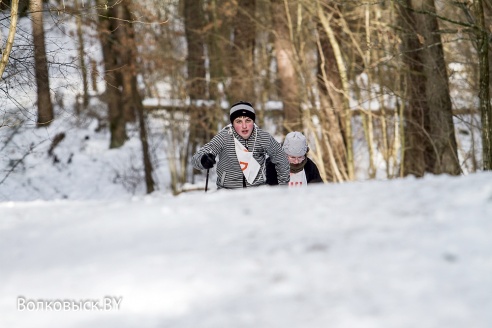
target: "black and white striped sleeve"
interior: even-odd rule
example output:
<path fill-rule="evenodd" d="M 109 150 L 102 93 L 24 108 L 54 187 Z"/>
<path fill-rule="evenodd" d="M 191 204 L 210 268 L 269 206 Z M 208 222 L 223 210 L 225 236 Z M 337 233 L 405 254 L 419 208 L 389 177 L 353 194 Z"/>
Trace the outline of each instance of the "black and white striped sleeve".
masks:
<path fill-rule="evenodd" d="M 222 131 L 211 139 L 212 140 L 206 144 L 195 153 L 192 158 L 192 165 L 197 169 L 202 170 L 206 169 L 201 165 L 201 160 L 202 156 L 206 153 L 210 153 L 216 156 L 219 154 L 226 143 L 226 134 Z"/>

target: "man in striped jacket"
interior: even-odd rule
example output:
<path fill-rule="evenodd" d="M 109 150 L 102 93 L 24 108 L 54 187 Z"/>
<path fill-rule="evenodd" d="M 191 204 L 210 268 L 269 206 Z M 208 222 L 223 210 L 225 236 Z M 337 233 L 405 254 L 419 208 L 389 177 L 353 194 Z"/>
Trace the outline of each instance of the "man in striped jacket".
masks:
<path fill-rule="evenodd" d="M 290 175 L 290 169 L 288 159 L 280 144 L 267 132 L 262 130 L 255 125 L 255 110 L 249 102 L 238 102 L 230 108 L 230 118 L 231 124 L 222 129 L 215 137 L 194 154 L 192 161 L 194 167 L 201 170 L 213 168 L 218 156 L 217 167 L 217 187 L 227 189 L 243 188 L 262 185 L 266 183 L 265 164 L 267 155 L 276 168 L 279 185 L 285 185 L 289 183 Z"/>

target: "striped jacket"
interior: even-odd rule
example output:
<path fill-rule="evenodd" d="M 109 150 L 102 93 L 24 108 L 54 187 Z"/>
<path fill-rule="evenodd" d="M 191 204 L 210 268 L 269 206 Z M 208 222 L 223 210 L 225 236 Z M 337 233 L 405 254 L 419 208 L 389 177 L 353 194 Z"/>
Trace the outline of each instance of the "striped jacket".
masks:
<path fill-rule="evenodd" d="M 250 151 L 253 151 L 253 156 L 260 165 L 260 171 L 252 184 L 246 183 L 246 187 L 262 185 L 266 183 L 266 171 L 265 164 L 267 154 L 275 166 L 277 173 L 279 184 L 284 185 L 288 184 L 290 177 L 290 167 L 287 157 L 280 144 L 268 133 L 262 130 L 255 125 L 251 136 L 246 140 L 239 136 L 233 127 L 229 124 L 216 135 L 210 142 L 206 144 L 193 155 L 192 163 L 195 168 L 200 170 L 204 170 L 200 160 L 205 153 L 210 153 L 217 156 L 217 187 L 226 189 L 243 188 L 243 173 L 236 155 L 234 137 L 244 146 Z"/>

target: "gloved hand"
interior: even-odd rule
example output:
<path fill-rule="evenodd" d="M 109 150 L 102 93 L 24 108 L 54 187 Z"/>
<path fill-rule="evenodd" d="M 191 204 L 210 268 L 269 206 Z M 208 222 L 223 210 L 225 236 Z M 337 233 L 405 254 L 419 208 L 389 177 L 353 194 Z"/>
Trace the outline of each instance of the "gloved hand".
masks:
<path fill-rule="evenodd" d="M 202 165 L 205 169 L 209 169 L 213 167 L 216 162 L 215 160 L 215 156 L 213 154 L 209 153 L 205 153 L 201 158 L 201 160 L 200 160 Z"/>

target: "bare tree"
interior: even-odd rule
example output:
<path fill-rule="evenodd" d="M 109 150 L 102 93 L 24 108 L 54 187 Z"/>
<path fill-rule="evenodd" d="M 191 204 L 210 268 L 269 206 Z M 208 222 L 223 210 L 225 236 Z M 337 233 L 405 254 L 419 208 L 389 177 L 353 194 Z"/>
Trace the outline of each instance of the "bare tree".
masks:
<path fill-rule="evenodd" d="M 207 106 L 198 105 L 198 102 L 208 99 L 210 94 L 207 90 L 207 79 L 206 75 L 207 71 L 205 62 L 206 54 L 206 40 L 205 33 L 206 25 L 204 6 L 206 1 L 200 0 L 183 0 L 183 13 L 185 33 L 187 48 L 186 66 L 187 68 L 186 87 L 187 95 L 190 100 L 190 105 L 188 109 L 189 117 L 189 135 L 187 149 L 183 159 L 186 163 L 196 150 L 199 145 L 203 145 L 208 140 L 215 129 L 214 109 Z M 213 89 L 213 86 L 208 87 Z"/>
<path fill-rule="evenodd" d="M 227 83 L 230 66 L 229 62 L 230 36 L 232 32 L 232 22 L 234 18 L 234 13 L 232 9 L 231 0 L 211 0 L 206 2 L 204 13 L 205 20 L 204 35 L 206 46 L 206 55 L 209 60 L 208 71 L 210 77 L 208 87 L 208 92 L 209 98 L 219 103 L 224 94 L 224 89 Z"/>
<path fill-rule="evenodd" d="M 400 9 L 400 15 L 402 30 L 402 44 L 404 59 L 407 71 L 406 87 L 407 87 L 405 112 L 404 147 L 403 153 L 404 171 L 405 175 L 414 175 L 418 177 L 422 177 L 427 172 L 431 171 L 428 163 L 431 161 L 433 151 L 430 137 L 428 134 L 430 124 L 428 115 L 429 111 L 428 105 L 426 100 L 425 77 L 423 70 L 423 65 L 418 50 L 421 46 L 419 42 L 418 35 L 413 29 L 417 23 L 410 7 L 402 6 Z"/>
<path fill-rule="evenodd" d="M 139 122 L 139 131 L 142 148 L 142 157 L 144 168 L 146 189 L 147 193 L 152 193 L 155 189 L 155 183 L 153 177 L 153 167 L 150 155 L 149 145 L 146 121 L 142 99 L 137 84 L 137 78 L 138 74 L 137 61 L 138 54 L 135 33 L 134 22 L 136 21 L 132 14 L 135 10 L 133 0 L 122 0 L 120 5 L 116 8 L 119 19 L 120 27 L 116 33 L 120 58 L 122 65 L 120 73 L 122 77 L 121 79 L 123 92 L 124 110 L 127 121 L 131 121 L 136 114 Z"/>
<path fill-rule="evenodd" d="M 490 39 L 485 22 L 484 7 L 482 0 L 474 0 L 473 4 L 476 20 L 476 31 L 477 47 L 479 62 L 479 72 L 480 76 L 479 87 L 479 94 L 482 129 L 483 170 L 492 170 L 492 113 L 490 101 L 490 70 L 489 55 Z"/>
<path fill-rule="evenodd" d="M 186 61 L 188 78 L 187 79 L 187 87 L 188 95 L 192 101 L 199 99 L 205 99 L 206 94 L 205 58 L 205 54 L 203 34 L 204 23 L 203 8 L 203 0 L 183 0 L 185 32 L 187 44 L 187 56 Z"/>
<path fill-rule="evenodd" d="M 2 78 L 3 74 L 8 63 L 9 58 L 12 48 L 15 36 L 16 28 L 17 28 L 18 14 L 19 0 L 11 0 L 11 7 L 9 31 L 7 39 L 5 44 L 5 48 L 2 53 L 0 64 L 0 79 Z"/>
<path fill-rule="evenodd" d="M 484 18 L 485 26 L 492 26 L 492 3 L 488 1 L 483 2 L 482 0 L 482 7 L 484 11 Z M 489 42 L 488 57 L 489 55 L 489 79 L 491 75 L 492 76 L 492 42 Z M 489 83 L 489 93 L 492 94 L 492 83 Z M 491 31 L 489 27 L 489 33 L 491 33 L 492 35 L 492 29 Z"/>
<path fill-rule="evenodd" d="M 75 16 L 76 22 L 76 30 L 78 42 L 78 50 L 79 62 L 82 78 L 82 104 L 85 109 L 88 105 L 89 101 L 88 85 L 88 81 L 87 66 L 85 61 L 84 40 L 83 26 L 83 22 L 80 4 L 79 5 L 79 0 L 74 0 L 74 6 L 77 13 L 76 18 Z"/>
<path fill-rule="evenodd" d="M 420 102 L 417 108 L 409 108 L 413 113 L 405 128 L 414 132 L 415 140 L 407 136 L 406 141 L 411 143 L 405 145 L 405 151 L 419 152 L 410 157 L 408 153 L 404 156 L 408 164 L 406 173 L 422 176 L 426 172 L 437 174 L 445 173 L 453 175 L 460 175 L 460 169 L 457 152 L 457 146 L 452 117 L 452 106 L 450 98 L 448 80 L 442 44 L 435 12 L 434 0 L 405 0 L 401 5 L 403 19 L 406 29 L 410 31 L 407 35 L 406 52 L 412 56 L 408 58 L 409 67 L 413 67 L 414 71 L 410 74 L 410 85 L 420 89 L 412 91 L 411 100 Z M 421 163 L 416 168 L 412 168 L 410 162 L 421 158 Z"/>
<path fill-rule="evenodd" d="M 353 142 L 352 119 L 352 112 L 349 107 L 349 85 L 347 67 L 343 56 L 341 47 L 335 32 L 330 23 L 330 18 L 336 13 L 334 7 L 329 7 L 328 5 L 317 0 L 315 13 L 322 29 L 321 33 L 322 37 L 325 41 L 322 46 L 324 51 L 323 56 L 332 59 L 331 64 L 337 67 L 331 66 L 330 80 L 324 80 L 325 87 L 334 108 L 341 119 L 340 122 L 331 112 L 328 117 L 331 121 L 333 134 L 332 138 L 336 147 L 338 147 L 334 150 L 338 152 L 345 148 L 345 154 L 337 153 L 337 163 L 344 172 L 343 166 L 346 166 L 346 175 L 349 180 L 354 180 L 354 161 Z M 337 135 L 337 127 L 333 125 L 338 123 L 343 135 L 344 146 L 342 149 L 341 139 Z M 333 76 L 335 71 L 338 76 Z"/>
<path fill-rule="evenodd" d="M 118 41 L 115 32 L 118 29 L 120 22 L 117 18 L 116 7 L 120 5 L 121 0 L 113 0 L 108 3 L 104 0 L 97 0 L 99 24 L 98 31 L 102 49 L 104 66 L 104 78 L 106 83 L 105 98 L 108 108 L 108 116 L 111 136 L 110 139 L 110 148 L 117 148 L 122 146 L 127 139 L 126 124 L 126 116 L 124 110 L 122 93 L 120 89 L 121 83 L 121 77 L 118 70 L 122 68 L 121 60 L 117 46 Z"/>
<path fill-rule="evenodd" d="M 336 56 L 332 43 L 323 27 L 322 23 L 318 21 L 319 38 L 318 45 L 318 87 L 320 91 L 321 112 L 320 114 L 324 140 L 320 145 L 324 148 L 323 155 L 323 159 L 328 181 L 340 182 L 348 179 L 347 164 L 347 156 L 345 128 L 347 121 L 344 120 L 345 110 L 345 97 L 342 91 L 343 87 L 340 72 L 338 68 Z M 328 7 L 324 7 L 326 11 L 333 10 L 329 15 L 335 15 L 334 8 Z"/>
<path fill-rule="evenodd" d="M 230 64 L 231 82 L 227 92 L 230 99 L 234 102 L 241 100 L 255 102 L 255 72 L 254 59 L 256 36 L 256 22 L 255 18 L 256 4 L 256 0 L 239 0 L 235 17 L 232 22 L 233 26 L 233 38 L 231 48 L 229 66 Z"/>
<path fill-rule="evenodd" d="M 35 71 L 37 91 L 37 105 L 38 109 L 37 126 L 40 127 L 48 125 L 54 120 L 54 113 L 53 106 L 51 101 L 48 65 L 46 54 L 45 38 L 43 18 L 43 4 L 42 0 L 30 0 L 30 7 L 32 22 L 34 53 Z"/>
<path fill-rule="evenodd" d="M 287 133 L 291 131 L 302 131 L 302 116 L 300 100 L 298 73 L 296 71 L 296 65 L 297 55 L 295 49 L 295 25 L 296 19 L 292 19 L 296 16 L 298 10 L 297 1 L 277 0 L 271 0 L 272 19 L 274 26 L 275 42 L 274 40 L 277 69 L 277 74 L 280 86 L 279 89 L 279 94 L 283 104 L 284 122 L 284 132 Z"/>

